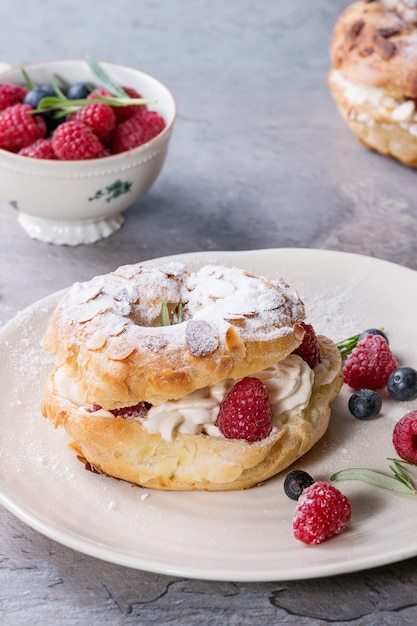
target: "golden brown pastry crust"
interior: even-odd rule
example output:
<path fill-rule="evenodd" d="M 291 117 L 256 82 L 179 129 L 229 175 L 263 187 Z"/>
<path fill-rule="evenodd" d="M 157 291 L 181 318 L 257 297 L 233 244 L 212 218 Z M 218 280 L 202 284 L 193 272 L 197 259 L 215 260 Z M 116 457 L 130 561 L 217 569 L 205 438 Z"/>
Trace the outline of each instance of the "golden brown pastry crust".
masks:
<path fill-rule="evenodd" d="M 108 410 L 133 405 L 144 400 L 154 405 L 184 396 L 196 390 L 228 378 L 238 378 L 263 369 L 281 360 L 299 346 L 305 333 L 300 323 L 304 318 L 304 306 L 298 296 L 282 281 L 271 281 L 236 268 L 205 266 L 193 274 L 180 262 L 157 266 L 136 264 L 120 267 L 116 271 L 84 283 L 77 283 L 64 295 L 51 320 L 42 342 L 43 347 L 55 354 L 57 366 L 65 366 L 66 374 L 77 383 L 84 403 L 97 403 Z M 159 317 L 163 301 L 173 308 L 181 302 L 184 306 L 180 323 L 162 327 Z"/>
<path fill-rule="evenodd" d="M 396 159 L 409 167 L 417 167 L 417 120 L 410 123 L 393 120 L 389 112 L 385 112 L 369 102 L 357 103 L 353 104 L 346 96 L 344 90 L 330 72 L 329 79 L 329 84 L 335 102 L 342 118 L 358 140 L 366 147 L 379 153 Z"/>
<path fill-rule="evenodd" d="M 397 0 L 356 1 L 347 8 L 336 23 L 330 46 L 332 68 L 329 74 L 328 83 L 335 102 L 344 120 L 359 141 L 367 147 L 380 153 L 394 158 L 411 167 L 417 167 L 417 120 L 413 99 L 417 97 L 417 10 L 415 1 Z M 352 83 L 353 91 L 361 87 L 374 89 L 373 93 L 369 92 L 369 98 L 352 98 L 352 89 L 343 84 L 344 78 Z M 410 115 L 403 116 L 397 107 L 408 101 Z M 376 90 L 381 90 L 380 98 Z"/>
<path fill-rule="evenodd" d="M 149 434 L 137 419 L 99 417 L 80 408 L 70 401 L 59 396 L 54 385 L 54 372 L 50 376 L 46 385 L 42 402 L 42 413 L 56 425 L 64 427 L 72 441 L 72 447 L 80 458 L 86 461 L 98 471 L 147 488 L 171 490 L 233 490 L 250 488 L 282 471 L 307 452 L 326 432 L 330 416 L 329 403 L 337 396 L 342 384 L 342 368 L 340 352 L 329 338 L 318 336 L 323 363 L 328 362 L 330 366 L 325 370 L 320 364 L 316 370 L 312 393 L 308 407 L 302 412 L 292 417 L 279 428 L 274 428 L 269 437 L 259 442 L 249 443 L 245 441 L 205 435 L 177 434 L 172 442 L 164 441 L 159 434 Z"/>
<path fill-rule="evenodd" d="M 330 54 L 333 69 L 339 70 L 347 78 L 353 81 L 384 89 L 391 95 L 417 98 L 417 9 L 407 9 L 406 4 L 400 0 L 393 2 L 374 1 L 363 1 L 355 2 L 346 9 L 336 23 L 330 46 Z"/>

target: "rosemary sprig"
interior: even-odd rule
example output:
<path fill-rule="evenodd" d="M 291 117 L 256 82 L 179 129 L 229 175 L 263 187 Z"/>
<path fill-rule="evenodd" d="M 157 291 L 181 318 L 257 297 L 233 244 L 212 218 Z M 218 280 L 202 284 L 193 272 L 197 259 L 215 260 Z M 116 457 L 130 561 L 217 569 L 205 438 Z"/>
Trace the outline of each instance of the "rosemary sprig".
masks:
<path fill-rule="evenodd" d="M 47 110 L 55 111 L 54 117 L 60 117 L 69 115 L 69 114 L 78 110 L 84 106 L 93 102 L 104 102 L 112 106 L 121 107 L 126 106 L 155 103 L 157 101 L 143 98 L 131 98 L 127 97 L 122 99 L 117 97 L 110 97 L 97 94 L 95 95 L 94 100 L 88 99 L 63 99 L 58 96 L 47 96 L 40 101 L 37 109 L 30 112 L 34 114 L 44 112 Z"/>
<path fill-rule="evenodd" d="M 29 76 L 24 68 L 21 69 L 23 70 L 21 70 L 26 83 L 27 88 L 31 90 L 37 88 L 37 86 L 32 80 Z"/>
<path fill-rule="evenodd" d="M 66 100 L 66 95 L 63 93 L 58 84 L 57 77 L 56 75 L 53 75 L 51 81 L 52 85 L 57 96 L 64 100 Z"/>
<path fill-rule="evenodd" d="M 89 66 L 91 71 L 99 83 L 106 89 L 111 93 L 120 98 L 128 98 L 128 95 L 122 87 L 116 82 L 112 78 L 107 72 L 99 63 L 97 60 L 90 55 L 86 55 L 86 60 Z"/>
<path fill-rule="evenodd" d="M 389 466 L 394 475 L 393 477 L 372 470 L 361 468 L 353 468 L 337 471 L 330 478 L 330 482 L 341 480 L 358 480 L 374 486 L 403 493 L 412 494 L 417 494 L 410 475 L 401 464 L 413 465 L 398 459 L 388 459 L 394 463 Z"/>
<path fill-rule="evenodd" d="M 181 323 L 182 321 L 182 316 L 184 305 L 183 303 L 179 303 L 177 310 L 177 323 Z"/>
<path fill-rule="evenodd" d="M 348 338 L 336 343 L 336 344 L 340 351 L 342 356 L 346 356 L 351 353 L 354 348 L 356 345 L 360 336 L 360 333 L 357 334 L 352 336 Z"/>
<path fill-rule="evenodd" d="M 413 493 L 417 493 L 416 492 L 410 475 L 403 466 L 404 464 L 413 466 L 413 464 L 403 460 L 388 458 L 388 461 L 392 461 L 393 464 L 389 466 L 395 477 L 398 480 L 405 485 L 408 486 Z"/>
<path fill-rule="evenodd" d="M 182 316 L 184 305 L 183 303 L 179 303 L 173 315 L 173 319 L 172 323 L 168 307 L 166 302 L 162 302 L 161 309 L 161 326 L 168 326 L 172 324 L 170 323 L 178 324 L 182 322 Z"/>
<path fill-rule="evenodd" d="M 167 305 L 166 302 L 162 302 L 161 309 L 161 325 L 164 326 L 168 326 L 171 324 L 170 319 L 169 310 Z"/>

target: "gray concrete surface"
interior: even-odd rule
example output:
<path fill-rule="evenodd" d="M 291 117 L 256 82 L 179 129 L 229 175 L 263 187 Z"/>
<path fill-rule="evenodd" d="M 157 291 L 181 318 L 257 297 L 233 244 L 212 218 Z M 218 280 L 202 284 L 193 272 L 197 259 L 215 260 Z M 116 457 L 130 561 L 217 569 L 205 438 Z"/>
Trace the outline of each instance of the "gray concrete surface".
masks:
<path fill-rule="evenodd" d="M 42 297 L 74 282 L 114 269 L 117 265 L 188 251 L 299 247 L 334 249 L 369 255 L 417 269 L 416 173 L 359 145 L 339 118 L 326 85 L 329 39 L 336 18 L 348 2 L 342 0 L 258 0 L 174 0 L 116 0 L 106 3 L 95 0 L 1 0 L 0 59 L 13 65 L 54 58 L 83 58 L 87 52 L 100 59 L 132 65 L 158 77 L 174 91 L 178 106 L 178 118 L 166 165 L 156 184 L 141 201 L 126 212 L 126 225 L 111 238 L 90 246 L 73 248 L 47 245 L 31 240 L 18 225 L 15 211 L 4 204 L 0 208 L 0 323 L 5 323 L 18 311 Z M 96 560 L 53 542 L 0 508 L 0 620 L 7 626 L 108 624 L 234 626 L 349 624 L 353 626 L 415 624 L 417 620 L 417 559 L 413 559 L 369 571 L 304 581 L 255 583 L 217 582 L 183 579 L 138 571 Z"/>

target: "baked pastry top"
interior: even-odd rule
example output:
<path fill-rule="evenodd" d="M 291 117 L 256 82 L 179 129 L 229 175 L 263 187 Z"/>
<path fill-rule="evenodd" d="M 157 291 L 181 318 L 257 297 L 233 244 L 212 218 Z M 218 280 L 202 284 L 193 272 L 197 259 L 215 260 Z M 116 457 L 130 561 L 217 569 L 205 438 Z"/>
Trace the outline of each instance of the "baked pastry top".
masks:
<path fill-rule="evenodd" d="M 108 409 L 130 406 L 142 400 L 155 404 L 186 395 L 194 390 L 228 377 L 236 378 L 264 368 L 288 355 L 301 343 L 304 333 L 300 323 L 304 318 L 304 306 L 297 293 L 282 281 L 271 281 L 240 269 L 220 266 L 206 266 L 195 272 L 191 272 L 181 263 L 171 263 L 159 266 L 135 264 L 121 267 L 109 274 L 96 277 L 84 283 L 77 283 L 66 293 L 54 314 L 43 339 L 43 347 L 56 355 L 57 363 L 79 385 L 79 392 L 86 402 L 95 402 Z M 164 325 L 161 314 L 164 303 L 171 323 Z"/>

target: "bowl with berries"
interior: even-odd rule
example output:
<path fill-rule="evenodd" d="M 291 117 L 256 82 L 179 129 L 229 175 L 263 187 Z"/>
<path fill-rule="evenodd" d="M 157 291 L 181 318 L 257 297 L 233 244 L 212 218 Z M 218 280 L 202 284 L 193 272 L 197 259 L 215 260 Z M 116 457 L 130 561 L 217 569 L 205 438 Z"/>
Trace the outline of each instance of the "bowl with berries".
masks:
<path fill-rule="evenodd" d="M 176 117 L 176 102 L 170 90 L 157 79 L 134 68 L 103 62 L 88 57 L 84 60 L 50 61 L 6 69 L 0 73 L 0 199 L 17 210 L 19 223 L 30 237 L 49 243 L 75 245 L 92 243 L 109 236 L 120 228 L 124 221 L 123 212 L 141 198 L 151 187 L 162 170 Z"/>

